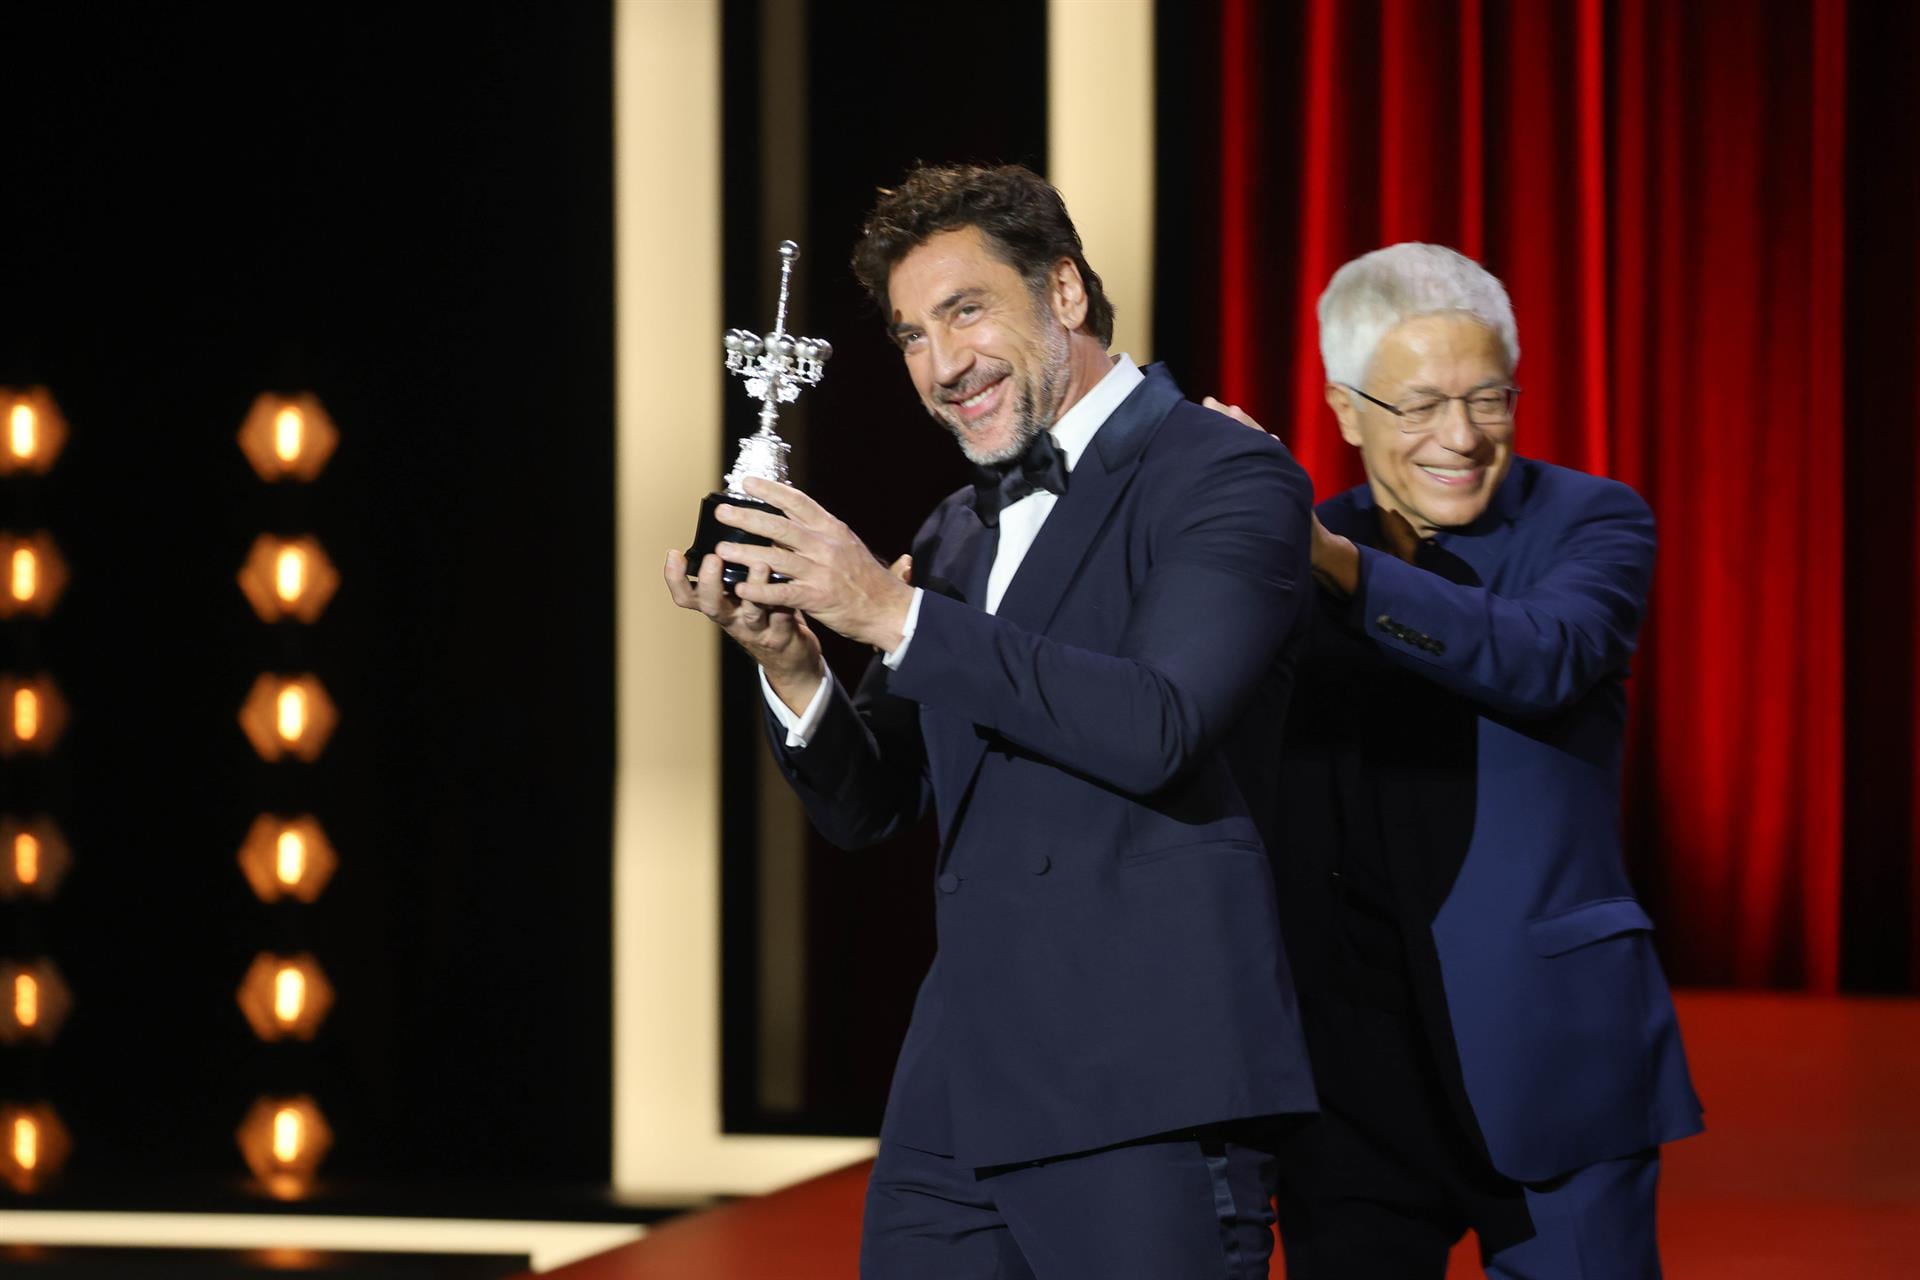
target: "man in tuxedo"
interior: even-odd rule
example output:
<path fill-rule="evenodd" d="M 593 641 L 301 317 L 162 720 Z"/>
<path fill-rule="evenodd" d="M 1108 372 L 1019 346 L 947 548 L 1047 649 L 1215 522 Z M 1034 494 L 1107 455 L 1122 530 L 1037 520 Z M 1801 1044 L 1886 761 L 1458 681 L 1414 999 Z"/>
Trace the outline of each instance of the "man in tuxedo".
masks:
<path fill-rule="evenodd" d="M 1652 512 L 1626 485 L 1515 456 L 1517 331 L 1505 287 L 1475 262 L 1440 246 L 1403 243 L 1358 258 L 1335 274 L 1318 305 L 1327 397 L 1345 441 L 1359 449 L 1368 481 L 1321 504 L 1313 528 L 1312 569 L 1321 586 L 1280 772 L 1286 840 L 1276 859 L 1283 915 L 1323 1110 L 1283 1150 L 1280 1227 L 1291 1280 L 1443 1277 L 1454 1241 L 1475 1229 L 1489 1275 L 1504 1280 L 1658 1276 L 1654 1215 L 1659 1146 L 1702 1127 L 1668 991 L 1620 856 L 1618 802 L 1628 666 L 1646 602 L 1655 549 Z"/>
<path fill-rule="evenodd" d="M 664 572 L 675 601 L 718 622 L 761 666 L 774 754 L 821 832 L 848 849 L 887 839 L 933 806 L 941 834 L 932 894 L 939 940 L 894 1076 L 864 1217 L 863 1277 L 1265 1278 L 1270 1250 L 1274 1117 L 1311 1110 L 1312 1093 L 1260 829 L 1239 771 L 1261 752 L 1273 759 L 1295 638 L 1308 596 L 1309 481 L 1284 448 L 1186 401 L 1164 370 L 1109 353 L 1113 313 L 1057 192 L 1027 169 L 923 167 L 878 200 L 853 258 L 926 408 L 980 470 L 978 481 L 943 500 L 918 532 L 904 574 L 890 573 L 840 521 L 788 486 L 751 484 L 782 516 L 733 508 L 720 518 L 774 545 L 724 544 L 696 570 L 671 553 Z M 851 697 L 824 667 L 813 626 L 825 626 L 880 651 Z M 735 601 L 721 589 L 720 558 L 750 567 Z"/>

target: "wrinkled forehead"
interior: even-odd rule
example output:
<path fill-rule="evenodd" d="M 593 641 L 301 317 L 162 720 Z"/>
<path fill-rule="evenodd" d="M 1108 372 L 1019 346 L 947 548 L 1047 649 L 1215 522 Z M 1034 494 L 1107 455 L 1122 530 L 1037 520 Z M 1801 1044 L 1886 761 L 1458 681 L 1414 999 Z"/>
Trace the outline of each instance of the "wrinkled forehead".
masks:
<path fill-rule="evenodd" d="M 1469 312 L 1445 311 L 1410 316 L 1389 329 L 1376 344 L 1368 369 L 1369 379 L 1436 386 L 1467 380 L 1458 389 L 1506 379 L 1511 375 L 1510 363 L 1503 341 L 1494 330 Z"/>
<path fill-rule="evenodd" d="M 978 227 L 968 227 L 935 233 L 902 257 L 889 273 L 888 292 L 893 321 L 919 322 L 930 318 L 935 309 L 957 292 L 976 291 L 998 292 L 1021 285 L 1020 274 Z"/>

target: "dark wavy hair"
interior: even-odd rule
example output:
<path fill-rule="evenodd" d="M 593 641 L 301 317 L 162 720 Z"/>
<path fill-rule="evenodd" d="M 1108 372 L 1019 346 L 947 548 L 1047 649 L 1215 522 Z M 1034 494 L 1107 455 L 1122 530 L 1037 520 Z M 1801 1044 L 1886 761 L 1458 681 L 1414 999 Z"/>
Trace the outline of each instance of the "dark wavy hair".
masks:
<path fill-rule="evenodd" d="M 1089 301 L 1085 327 L 1107 345 L 1112 341 L 1114 311 L 1099 277 L 1086 262 L 1080 239 L 1059 193 L 1039 175 L 1020 165 L 992 166 L 921 166 L 911 171 L 896 189 L 882 189 L 852 254 L 852 270 L 886 317 L 892 315 L 887 287 L 891 270 L 913 250 L 938 233 L 977 226 L 994 252 L 1022 275 L 1037 296 L 1043 296 L 1047 275 L 1062 258 L 1070 259 L 1079 271 Z"/>

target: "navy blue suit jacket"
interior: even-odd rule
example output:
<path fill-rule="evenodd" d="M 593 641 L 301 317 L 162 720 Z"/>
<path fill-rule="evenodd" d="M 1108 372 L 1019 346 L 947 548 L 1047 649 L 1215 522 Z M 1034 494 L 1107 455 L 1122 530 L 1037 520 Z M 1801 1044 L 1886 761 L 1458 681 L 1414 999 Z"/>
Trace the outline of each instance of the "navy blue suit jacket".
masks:
<path fill-rule="evenodd" d="M 836 687 L 827 717 L 805 749 L 786 750 L 783 730 L 767 717 L 776 755 L 820 832 L 843 848 L 872 844 L 905 829 L 931 803 L 942 835 L 933 895 L 939 944 L 895 1071 L 882 1137 L 985 1167 L 1078 1152 L 1197 1125 L 1315 1108 L 1256 808 L 1273 800 L 1242 785 L 1255 754 L 1276 759 L 1284 689 L 1308 593 L 1309 480 L 1280 443 L 1188 402 L 1158 365 L 1094 436 L 993 616 L 980 607 L 997 535 L 976 517 L 970 487 L 945 499 L 915 537 L 915 580 L 926 589 L 914 636 L 898 671 L 875 661 L 852 699 Z"/>
<path fill-rule="evenodd" d="M 1652 922 L 1635 898 L 1621 859 L 1619 805 L 1628 670 L 1650 586 L 1655 547 L 1653 514 L 1624 484 L 1518 458 L 1479 522 L 1437 535 L 1412 566 L 1379 549 L 1374 501 L 1364 485 L 1327 500 L 1317 511 L 1324 525 L 1361 546 L 1361 591 L 1318 610 L 1290 752 L 1309 731 L 1365 757 L 1399 904 L 1430 933 L 1442 989 L 1431 1000 L 1458 1050 L 1458 1077 L 1495 1168 L 1515 1180 L 1536 1181 L 1695 1133 L 1702 1126 L 1668 989 L 1651 943 Z M 1306 990 L 1327 979 L 1325 845 L 1297 824 L 1279 864 L 1291 949 Z M 1313 691 L 1340 683 L 1318 725 L 1309 724 Z M 1292 789 L 1290 817 L 1302 818 L 1307 802 Z"/>

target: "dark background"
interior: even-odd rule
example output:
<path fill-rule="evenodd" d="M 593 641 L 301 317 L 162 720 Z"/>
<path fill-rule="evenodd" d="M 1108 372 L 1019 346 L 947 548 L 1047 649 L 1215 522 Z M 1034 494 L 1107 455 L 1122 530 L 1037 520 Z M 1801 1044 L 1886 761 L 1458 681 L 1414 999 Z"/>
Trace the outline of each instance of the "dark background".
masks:
<path fill-rule="evenodd" d="M 0 806 L 53 812 L 74 847 L 74 870 L 54 904 L 0 913 L 0 943 L 10 955 L 51 954 L 75 991 L 75 1014 L 50 1050 L 0 1049 L 0 1096 L 50 1098 L 76 1136 L 67 1194 L 224 1184 L 243 1175 L 232 1133 L 256 1094 L 310 1090 L 335 1128 L 329 1183 L 603 1183 L 609 1177 L 613 519 L 611 13 L 605 4 L 444 6 L 8 6 L 0 15 L 0 385 L 47 384 L 72 424 L 70 444 L 49 477 L 0 480 L 0 527 L 50 529 L 72 565 L 73 583 L 50 622 L 0 625 L 5 668 L 51 670 L 73 706 L 67 737 L 49 760 L 0 764 Z M 339 850 L 340 872 L 317 905 L 262 906 L 245 886 L 234 855 L 261 811 L 315 813 Z M 339 992 L 335 1011 L 311 1046 L 257 1044 L 232 997 L 256 951 L 313 949 Z M 316 533 L 342 574 L 340 593 L 316 626 L 259 623 L 233 580 L 258 532 Z M 317 765 L 260 763 L 234 721 L 251 681 L 267 671 L 316 671 L 340 708 L 340 728 Z M 340 427 L 340 450 L 312 486 L 264 485 L 233 442 L 257 393 L 315 391 Z"/>

